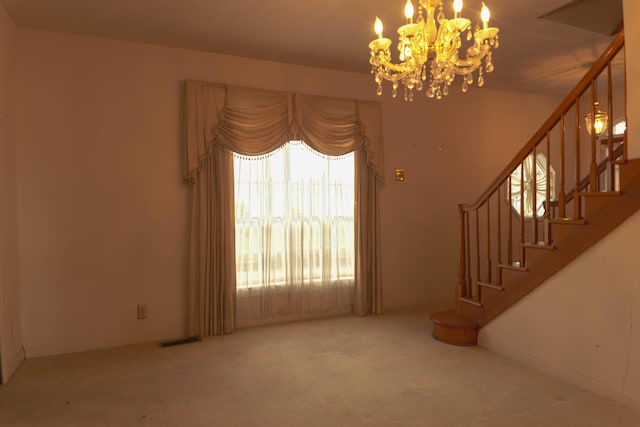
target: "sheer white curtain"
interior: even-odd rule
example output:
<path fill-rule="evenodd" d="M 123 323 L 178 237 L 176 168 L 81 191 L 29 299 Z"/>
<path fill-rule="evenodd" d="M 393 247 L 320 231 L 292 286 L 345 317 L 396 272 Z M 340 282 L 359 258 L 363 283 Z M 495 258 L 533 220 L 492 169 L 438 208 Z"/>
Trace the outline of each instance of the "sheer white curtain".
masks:
<path fill-rule="evenodd" d="M 234 161 L 237 311 L 237 325 L 242 326 L 336 313 L 350 313 L 353 300 L 354 270 L 354 155 L 350 154 L 338 157 L 325 156 L 313 150 L 300 141 L 292 141 L 267 156 L 248 157 L 236 155 Z"/>
<path fill-rule="evenodd" d="M 233 152 L 248 156 L 270 153 L 288 141 L 301 140 L 317 151 L 329 156 L 339 156 L 354 152 L 355 161 L 354 261 L 355 265 L 352 311 L 361 315 L 382 313 L 382 292 L 380 262 L 379 188 L 383 183 L 383 159 L 381 109 L 379 103 L 246 88 L 189 80 L 185 81 L 185 112 L 186 132 L 184 152 L 184 181 L 191 185 L 191 209 L 188 288 L 189 292 L 188 335 L 213 335 L 232 332 L 236 325 L 236 295 L 234 180 Z"/>

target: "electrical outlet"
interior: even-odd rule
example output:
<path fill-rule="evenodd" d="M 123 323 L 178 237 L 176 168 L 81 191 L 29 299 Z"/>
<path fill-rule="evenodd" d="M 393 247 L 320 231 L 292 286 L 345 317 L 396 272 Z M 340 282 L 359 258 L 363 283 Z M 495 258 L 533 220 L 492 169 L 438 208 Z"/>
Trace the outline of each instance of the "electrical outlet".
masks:
<path fill-rule="evenodd" d="M 147 305 L 145 304 L 138 304 L 137 307 L 137 319 L 146 319 L 147 317 Z"/>

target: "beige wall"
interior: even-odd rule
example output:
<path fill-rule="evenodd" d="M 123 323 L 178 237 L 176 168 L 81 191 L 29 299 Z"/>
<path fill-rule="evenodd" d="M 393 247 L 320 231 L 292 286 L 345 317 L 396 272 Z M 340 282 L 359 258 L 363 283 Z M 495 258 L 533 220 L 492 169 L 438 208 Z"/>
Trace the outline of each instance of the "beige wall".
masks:
<path fill-rule="evenodd" d="M 480 331 L 480 344 L 489 349 L 505 354 L 587 388 L 606 394 L 640 407 L 640 322 L 637 315 L 640 311 L 640 285 L 636 268 L 629 268 L 637 262 L 638 231 L 640 227 L 640 213 L 636 213 L 622 225 L 526 297 L 522 301 Z"/>
<path fill-rule="evenodd" d="M 386 307 L 399 307 L 418 303 L 434 298 L 452 298 L 458 269 L 457 262 L 459 235 L 458 203 L 473 202 L 494 179 L 506 164 L 527 141 L 557 105 L 560 100 L 518 93 L 491 91 L 489 78 L 486 87 L 463 94 L 456 89 L 442 102 L 420 98 L 421 103 L 387 102 L 383 105 L 385 140 L 385 157 L 388 181 L 382 198 L 383 280 L 385 287 L 384 299 Z M 406 182 L 393 181 L 392 173 L 395 168 L 405 169 Z"/>
<path fill-rule="evenodd" d="M 14 24 L 0 6 L 0 370 L 2 374 L 2 380 L 6 382 L 23 358 L 20 312 L 19 265 L 18 256 L 18 230 L 16 182 L 15 100 L 15 48 L 16 30 Z"/>
<path fill-rule="evenodd" d="M 640 302 L 640 281 L 637 270 L 638 246 L 640 239 L 640 212 L 636 214 L 510 310 L 481 330 L 480 344 L 586 387 L 614 397 L 640 407 Z M 627 17 L 640 17 L 640 3 L 634 0 L 624 0 L 628 94 L 627 99 L 629 148 L 630 158 L 640 158 L 640 81 L 631 77 L 640 74 L 640 23 Z"/>
<path fill-rule="evenodd" d="M 27 357 L 177 337 L 184 333 L 185 303 L 185 266 L 188 190 L 181 183 L 181 82 L 187 78 L 264 88 L 349 98 L 378 99 L 370 75 L 308 68 L 156 46 L 71 35 L 23 30 L 19 32 L 19 68 L 17 109 L 18 177 L 23 325 Z M 490 90 L 490 76 L 486 87 L 461 96 L 455 89 L 449 99 L 439 104 L 422 96 L 413 104 L 391 99 L 388 93 L 382 98 L 387 185 L 381 190 L 382 218 L 384 302 L 386 308 L 409 306 L 452 295 L 456 271 L 457 233 L 456 203 L 474 199 L 554 108 L 558 99 Z M 135 320 L 136 303 L 148 303 L 149 319 Z M 406 168 L 407 180 L 400 184 L 392 179 L 394 168 Z"/>

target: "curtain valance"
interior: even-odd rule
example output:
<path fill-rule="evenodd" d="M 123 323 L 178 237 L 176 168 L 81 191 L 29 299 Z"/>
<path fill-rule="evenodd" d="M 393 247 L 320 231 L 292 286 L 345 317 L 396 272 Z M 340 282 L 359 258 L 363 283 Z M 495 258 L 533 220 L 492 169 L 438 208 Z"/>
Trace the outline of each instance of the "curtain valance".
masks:
<path fill-rule="evenodd" d="M 185 81 L 186 134 L 185 165 L 185 180 L 192 182 L 203 161 L 212 153 L 214 146 L 246 155 L 258 155 L 270 152 L 291 140 L 302 140 L 316 150 L 328 155 L 341 155 L 364 148 L 367 164 L 373 171 L 378 182 L 383 184 L 383 167 L 381 111 L 379 102 L 344 99 L 256 89 L 190 80 Z"/>

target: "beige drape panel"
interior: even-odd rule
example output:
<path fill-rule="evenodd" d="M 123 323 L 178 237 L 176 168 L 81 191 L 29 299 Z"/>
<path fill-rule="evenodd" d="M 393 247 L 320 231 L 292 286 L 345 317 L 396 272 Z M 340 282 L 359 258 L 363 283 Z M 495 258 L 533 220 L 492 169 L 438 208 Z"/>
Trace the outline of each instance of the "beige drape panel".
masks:
<path fill-rule="evenodd" d="M 267 154 L 290 140 L 302 140 L 316 150 L 328 155 L 340 155 L 356 150 L 356 281 L 354 312 L 361 315 L 382 313 L 381 291 L 379 213 L 378 189 L 383 182 L 383 168 L 381 114 L 379 103 L 261 90 L 188 80 L 185 84 L 185 119 L 186 123 L 185 168 L 185 182 L 192 184 L 189 266 L 189 333 L 195 335 L 213 335 L 232 332 L 235 320 L 235 261 L 232 152 L 248 155 Z"/>

